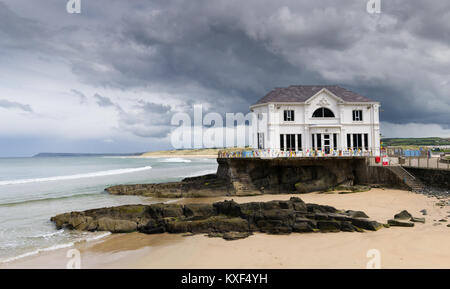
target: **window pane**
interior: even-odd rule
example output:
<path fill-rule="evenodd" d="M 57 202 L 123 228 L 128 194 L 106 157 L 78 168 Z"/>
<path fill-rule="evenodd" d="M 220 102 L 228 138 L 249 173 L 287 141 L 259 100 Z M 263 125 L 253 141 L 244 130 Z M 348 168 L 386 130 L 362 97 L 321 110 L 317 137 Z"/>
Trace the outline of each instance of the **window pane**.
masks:
<path fill-rule="evenodd" d="M 368 139 L 368 134 L 366 134 L 368 133 L 364 134 L 364 146 L 366 150 L 369 150 Z"/>
<path fill-rule="evenodd" d="M 317 134 L 317 148 L 320 150 L 322 148 L 321 139 L 321 134 Z"/>
<path fill-rule="evenodd" d="M 302 136 L 301 134 L 297 134 L 297 141 L 298 151 L 302 151 Z"/>
<path fill-rule="evenodd" d="M 337 148 L 337 134 L 333 134 L 333 147 L 335 151 Z"/>
<path fill-rule="evenodd" d="M 284 135 L 282 134 L 280 134 L 280 150 L 284 151 Z"/>
<path fill-rule="evenodd" d="M 313 134 L 311 135 L 312 145 L 312 149 L 316 148 L 315 147 L 315 134 Z"/>
<path fill-rule="evenodd" d="M 323 108 L 324 112 L 323 111 L 324 117 L 334 117 L 334 114 L 331 110 L 327 108 Z"/>

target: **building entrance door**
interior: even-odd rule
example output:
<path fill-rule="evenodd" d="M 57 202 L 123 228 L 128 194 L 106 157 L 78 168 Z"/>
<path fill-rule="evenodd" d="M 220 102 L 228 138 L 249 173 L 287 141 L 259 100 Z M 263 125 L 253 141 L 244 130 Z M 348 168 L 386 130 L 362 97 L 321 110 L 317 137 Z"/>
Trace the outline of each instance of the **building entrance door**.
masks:
<path fill-rule="evenodd" d="M 330 138 L 330 134 L 324 134 L 323 137 L 323 143 L 324 151 L 327 155 L 328 154 L 330 153 L 331 145 Z"/>

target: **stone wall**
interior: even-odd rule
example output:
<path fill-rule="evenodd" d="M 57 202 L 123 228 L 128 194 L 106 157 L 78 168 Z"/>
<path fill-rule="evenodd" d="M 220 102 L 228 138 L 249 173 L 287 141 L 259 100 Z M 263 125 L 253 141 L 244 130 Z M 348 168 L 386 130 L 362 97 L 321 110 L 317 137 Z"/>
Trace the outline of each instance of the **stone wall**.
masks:
<path fill-rule="evenodd" d="M 450 171 L 448 170 L 429 169 L 413 168 L 404 168 L 409 172 L 428 186 L 433 187 L 445 189 L 450 189 Z"/>

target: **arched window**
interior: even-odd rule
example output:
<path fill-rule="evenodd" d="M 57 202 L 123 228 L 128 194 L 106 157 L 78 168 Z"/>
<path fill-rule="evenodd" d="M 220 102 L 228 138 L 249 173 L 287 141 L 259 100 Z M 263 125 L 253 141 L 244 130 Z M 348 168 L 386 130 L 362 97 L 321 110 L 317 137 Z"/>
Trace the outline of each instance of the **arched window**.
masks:
<path fill-rule="evenodd" d="M 330 118 L 335 117 L 334 113 L 329 109 L 324 107 L 320 107 L 322 108 L 318 108 L 313 114 L 313 118 L 323 118 L 325 117 Z"/>

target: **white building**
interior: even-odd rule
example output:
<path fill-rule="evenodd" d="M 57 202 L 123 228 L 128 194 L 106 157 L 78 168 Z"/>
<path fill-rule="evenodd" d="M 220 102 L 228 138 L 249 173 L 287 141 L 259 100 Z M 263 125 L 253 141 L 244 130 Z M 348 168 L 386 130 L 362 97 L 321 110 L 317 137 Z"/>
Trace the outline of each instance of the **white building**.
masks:
<path fill-rule="evenodd" d="M 379 102 L 374 101 L 366 97 L 337 86 L 292 86 L 285 88 L 275 88 L 250 108 L 255 117 L 252 123 L 252 142 L 255 149 L 269 149 L 275 151 L 292 151 L 304 153 L 318 151 L 325 154 L 346 155 L 355 152 L 376 155 L 380 154 Z"/>

